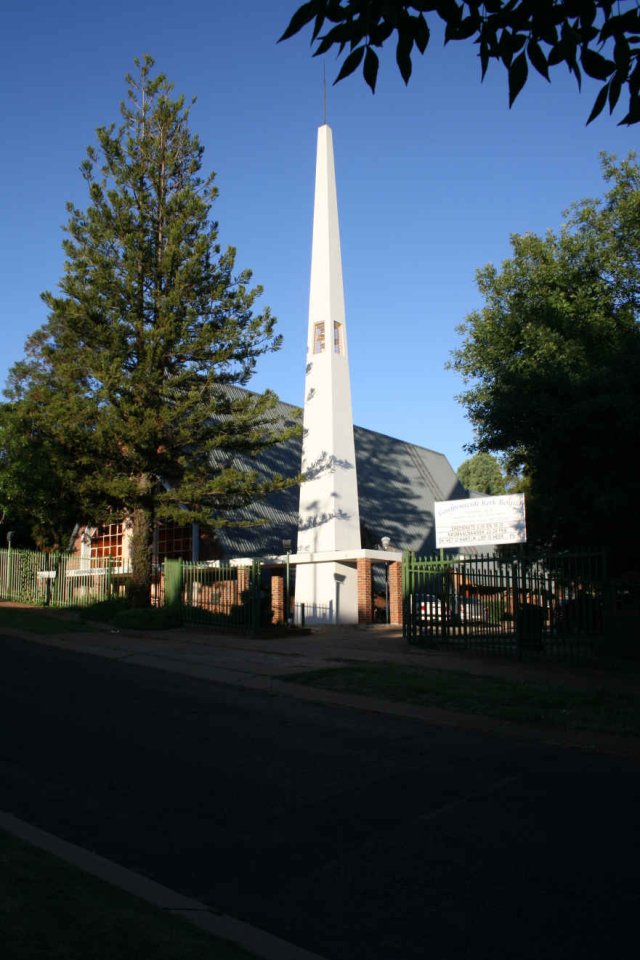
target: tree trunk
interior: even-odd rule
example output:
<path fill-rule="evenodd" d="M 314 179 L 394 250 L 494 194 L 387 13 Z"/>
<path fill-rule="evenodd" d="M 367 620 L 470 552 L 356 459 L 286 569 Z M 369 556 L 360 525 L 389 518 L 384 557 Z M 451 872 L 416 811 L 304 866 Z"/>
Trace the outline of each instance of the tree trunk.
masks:
<path fill-rule="evenodd" d="M 133 525 L 131 554 L 132 560 L 132 574 L 129 591 L 130 604 L 134 607 L 148 607 L 150 603 L 150 596 L 152 573 L 152 558 L 154 519 L 152 507 L 139 505 L 134 510 L 132 516 Z"/>

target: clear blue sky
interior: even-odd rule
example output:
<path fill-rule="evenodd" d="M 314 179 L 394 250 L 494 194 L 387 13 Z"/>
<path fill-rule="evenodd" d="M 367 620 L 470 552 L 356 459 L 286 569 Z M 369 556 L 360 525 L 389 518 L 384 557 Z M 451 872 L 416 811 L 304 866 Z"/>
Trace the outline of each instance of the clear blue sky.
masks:
<path fill-rule="evenodd" d="M 236 246 L 238 266 L 251 268 L 279 322 L 284 348 L 261 363 L 253 388 L 271 387 L 286 401 L 302 405 L 304 378 L 316 131 L 322 120 L 322 61 L 311 57 L 307 34 L 276 46 L 276 41 L 298 4 L 293 0 L 226 2 L 219 0 L 111 0 L 110 4 L 90 5 L 81 0 L 6 0 L 0 44 L 3 144 L 0 153 L 0 316 L 1 320 L 0 381 L 22 354 L 25 337 L 47 319 L 39 293 L 55 287 L 63 271 L 61 240 L 67 199 L 84 206 L 87 195 L 78 169 L 97 126 L 116 120 L 134 56 L 149 52 L 181 93 L 199 98 L 191 122 L 206 148 L 205 167 L 217 171 L 220 196 L 215 212 L 223 243 Z M 462 446 L 473 438 L 462 407 L 454 400 L 462 383 L 443 367 L 460 338 L 454 328 L 481 302 L 473 281 L 476 268 L 509 256 L 509 234 L 558 227 L 564 209 L 574 200 L 603 193 L 598 154 L 602 150 L 624 156 L 638 144 L 638 128 L 619 128 L 606 114 L 585 128 L 594 95 L 593 86 L 580 93 L 562 66 L 551 85 L 534 76 L 509 112 L 505 72 L 494 66 L 482 85 L 474 47 L 468 43 L 444 47 L 434 36 L 426 58 L 417 59 L 408 89 L 398 76 L 392 48 L 385 48 L 375 97 L 357 75 L 331 88 L 338 66 L 327 58 L 328 120 L 334 133 L 355 423 L 444 452 L 455 469 L 467 456 Z"/>

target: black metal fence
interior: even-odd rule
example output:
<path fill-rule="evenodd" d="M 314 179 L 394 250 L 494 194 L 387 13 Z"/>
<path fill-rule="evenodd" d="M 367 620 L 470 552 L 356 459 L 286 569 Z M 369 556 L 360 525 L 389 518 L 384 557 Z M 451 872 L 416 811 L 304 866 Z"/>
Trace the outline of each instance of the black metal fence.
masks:
<path fill-rule="evenodd" d="M 515 656 L 530 654 L 577 657 L 593 654 L 604 636 L 607 617 L 611 609 L 611 590 L 607 582 L 603 554 L 595 552 L 535 555 L 523 553 L 493 556 L 486 555 L 452 559 L 405 557 L 403 568 L 403 629 L 405 638 L 412 644 L 428 647 L 498 653 Z"/>
<path fill-rule="evenodd" d="M 314 603 L 295 603 L 291 605 L 292 607 L 292 615 L 293 623 L 297 626 L 303 627 L 307 626 L 330 625 L 334 623 L 334 609 L 332 604 L 325 605 Z"/>

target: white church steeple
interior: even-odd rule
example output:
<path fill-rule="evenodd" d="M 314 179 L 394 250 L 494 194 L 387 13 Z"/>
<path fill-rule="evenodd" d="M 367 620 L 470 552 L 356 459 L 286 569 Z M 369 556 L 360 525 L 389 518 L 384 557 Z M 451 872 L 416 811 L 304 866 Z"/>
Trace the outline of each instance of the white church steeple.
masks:
<path fill-rule="evenodd" d="M 297 553 L 314 555 L 359 550 L 361 543 L 356 469 L 337 201 L 331 127 L 323 123 L 318 132 L 305 388 L 302 470 L 306 478 L 301 485 Z M 331 607 L 333 622 L 357 622 L 357 602 L 354 567 L 319 559 L 312 564 L 299 563 L 296 574 L 296 603 L 304 602 L 310 616 L 310 607 Z"/>

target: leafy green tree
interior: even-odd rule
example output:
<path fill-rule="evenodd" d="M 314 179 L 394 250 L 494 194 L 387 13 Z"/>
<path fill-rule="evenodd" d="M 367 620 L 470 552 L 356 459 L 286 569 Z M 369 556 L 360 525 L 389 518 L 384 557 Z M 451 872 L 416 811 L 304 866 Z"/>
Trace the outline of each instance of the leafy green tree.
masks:
<path fill-rule="evenodd" d="M 479 451 L 460 465 L 457 472 L 458 478 L 467 490 L 483 493 L 491 496 L 503 494 L 507 491 L 505 481 L 499 462 L 496 457 L 484 451 Z"/>
<path fill-rule="evenodd" d="M 189 108 L 162 74 L 153 76 L 153 59 L 146 57 L 137 63 L 137 76 L 127 76 L 128 98 L 121 106 L 122 122 L 97 129 L 97 147 L 89 147 L 82 169 L 90 197 L 85 210 L 68 203 L 65 271 L 58 294 L 42 294 L 50 313 L 47 323 L 27 340 L 26 359 L 12 369 L 8 394 L 48 448 L 57 449 L 70 469 L 78 508 L 94 521 L 113 513 L 129 515 L 133 526 L 133 601 L 148 603 L 153 529 L 159 518 L 217 526 L 234 522 L 233 511 L 289 482 L 280 477 L 260 482 L 256 473 L 243 468 L 239 458 L 252 458 L 292 432 L 274 417 L 274 394 L 255 395 L 229 387 L 248 383 L 259 356 L 280 346 L 270 311 L 252 312 L 261 287 L 250 288 L 251 272 L 235 270 L 235 249 L 220 250 L 217 225 L 209 216 L 217 194 L 213 174 L 202 175 L 203 147 L 189 128 Z"/>
<path fill-rule="evenodd" d="M 630 461 L 629 450 L 640 434 L 640 169 L 633 154 L 624 162 L 603 156 L 603 174 L 610 187 L 602 201 L 588 200 L 571 207 L 562 230 L 541 237 L 531 234 L 511 237 L 513 256 L 498 269 L 491 265 L 478 270 L 477 281 L 486 306 L 468 316 L 461 328 L 462 344 L 453 354 L 452 366 L 461 374 L 468 388 L 460 397 L 476 433 L 476 449 L 504 454 L 508 473 L 522 476 L 534 506 L 534 538 L 562 545 L 608 546 L 617 560 L 624 563 L 637 543 L 640 478 Z"/>
<path fill-rule="evenodd" d="M 75 494 L 75 466 L 62 449 L 41 434 L 21 404 L 0 403 L 0 547 L 4 547 L 6 534 L 10 529 L 16 533 L 14 544 L 18 546 L 54 549 L 66 548 L 74 524 L 78 519 L 78 509 Z"/>
<path fill-rule="evenodd" d="M 316 57 L 336 47 L 340 56 L 347 50 L 335 83 L 351 74 L 361 65 L 365 82 L 375 91 L 379 62 L 377 51 L 395 34 L 397 64 L 404 81 L 408 83 L 412 70 L 411 54 L 414 48 L 424 55 L 430 39 L 429 13 L 445 25 L 445 42 L 471 40 L 477 45 L 483 79 L 492 60 L 502 63 L 508 73 L 510 107 L 527 81 L 530 65 L 549 82 L 551 68 L 564 63 L 581 85 L 582 71 L 602 84 L 588 121 L 599 115 L 607 104 L 613 112 L 624 89 L 629 95 L 628 110 L 620 123 L 631 124 L 640 121 L 640 11 L 635 0 L 442 0 L 438 2 L 395 0 L 308 0 L 297 9 L 280 40 L 288 39 L 313 21 L 312 36 Z"/>

